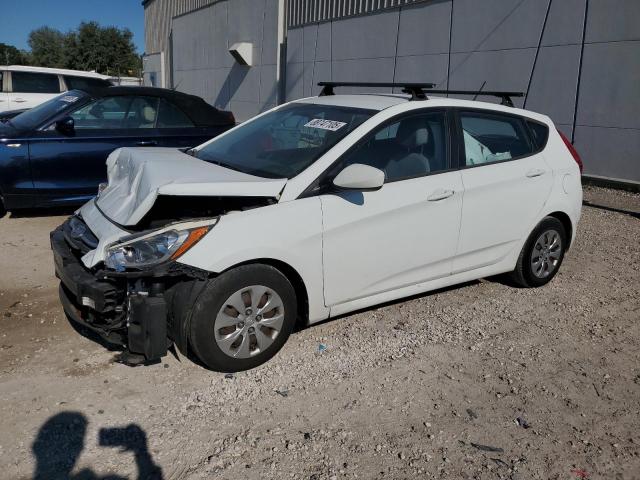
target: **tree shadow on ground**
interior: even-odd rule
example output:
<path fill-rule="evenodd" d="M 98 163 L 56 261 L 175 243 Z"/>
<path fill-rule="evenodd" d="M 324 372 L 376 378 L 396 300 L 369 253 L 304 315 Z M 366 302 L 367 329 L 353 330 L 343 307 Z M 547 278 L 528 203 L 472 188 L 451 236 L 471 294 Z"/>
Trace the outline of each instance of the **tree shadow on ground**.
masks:
<path fill-rule="evenodd" d="M 57 414 L 49 418 L 41 427 L 32 445 L 32 450 L 36 463 L 33 480 L 125 480 L 129 478 L 115 474 L 99 475 L 87 467 L 74 473 L 75 466 L 83 449 L 88 422 L 87 418 L 80 412 L 70 411 Z M 108 448 L 119 448 L 120 453 L 133 452 L 138 473 L 136 479 L 141 480 L 160 480 L 164 478 L 161 468 L 155 464 L 148 450 L 146 433 L 137 424 L 131 424 L 125 427 L 107 428 L 100 429 L 98 441 L 100 446 Z"/>

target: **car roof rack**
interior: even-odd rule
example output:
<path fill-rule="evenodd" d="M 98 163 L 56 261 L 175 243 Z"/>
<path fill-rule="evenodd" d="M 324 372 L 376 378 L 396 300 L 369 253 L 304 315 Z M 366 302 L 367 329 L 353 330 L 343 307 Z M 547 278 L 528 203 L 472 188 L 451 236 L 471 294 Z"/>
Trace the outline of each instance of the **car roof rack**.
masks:
<path fill-rule="evenodd" d="M 402 88 L 403 93 L 411 94 L 411 100 L 427 100 L 424 89 L 431 89 L 435 87 L 435 84 L 431 83 L 417 83 L 369 82 L 319 82 L 317 85 L 323 87 L 320 96 L 334 95 L 334 87 L 377 87 Z"/>
<path fill-rule="evenodd" d="M 477 95 L 492 96 L 501 98 L 501 105 L 515 107 L 511 97 L 524 97 L 524 92 L 501 91 L 463 90 L 434 89 L 435 84 L 431 83 L 394 83 L 362 82 L 319 82 L 317 85 L 323 87 L 320 96 L 334 95 L 334 87 L 377 87 L 402 88 L 403 93 L 411 94 L 411 100 L 428 100 L 427 94 Z"/>

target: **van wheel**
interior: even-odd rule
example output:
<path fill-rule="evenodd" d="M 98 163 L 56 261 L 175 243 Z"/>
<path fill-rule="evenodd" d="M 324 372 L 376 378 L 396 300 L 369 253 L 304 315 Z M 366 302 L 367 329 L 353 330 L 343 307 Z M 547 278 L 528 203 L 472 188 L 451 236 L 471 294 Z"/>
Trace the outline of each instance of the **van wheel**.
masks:
<path fill-rule="evenodd" d="M 0 218 L 2 218 L 6 215 L 7 211 L 4 205 L 4 204 L 1 194 L 0 196 Z"/>
<path fill-rule="evenodd" d="M 561 222 L 553 217 L 546 217 L 541 221 L 528 238 L 519 256 L 515 269 L 511 275 L 513 281 L 523 287 L 539 287 L 548 283 L 556 274 L 562 263 L 566 249 L 567 243 L 566 232 Z"/>
<path fill-rule="evenodd" d="M 297 303 L 295 291 L 288 279 L 276 268 L 266 265 L 255 264 L 237 267 L 222 274 L 209 282 L 195 304 L 190 325 L 190 342 L 198 358 L 210 369 L 225 372 L 236 372 L 256 367 L 273 357 L 282 347 L 293 329 L 297 316 Z"/>

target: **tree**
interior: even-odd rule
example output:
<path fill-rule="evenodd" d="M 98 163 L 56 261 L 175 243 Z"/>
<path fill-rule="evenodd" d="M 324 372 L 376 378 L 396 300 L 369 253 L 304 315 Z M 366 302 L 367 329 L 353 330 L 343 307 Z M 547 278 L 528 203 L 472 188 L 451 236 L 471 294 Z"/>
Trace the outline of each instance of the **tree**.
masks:
<path fill-rule="evenodd" d="M 29 64 L 29 56 L 27 52 L 22 51 L 18 49 L 14 46 L 0 43 L 0 64 L 13 65 L 25 65 Z"/>
<path fill-rule="evenodd" d="M 135 47 L 132 40 L 134 35 L 127 29 L 120 29 L 116 27 L 102 27 L 96 22 L 82 22 L 78 29 L 73 42 L 69 42 L 67 53 L 69 57 L 69 64 L 73 64 L 75 68 L 83 70 L 95 70 L 101 73 L 112 75 L 128 75 L 130 71 L 138 74 L 140 67 L 140 61 L 135 51 Z"/>
<path fill-rule="evenodd" d="M 64 49 L 65 35 L 58 30 L 46 26 L 32 31 L 29 36 L 28 42 L 31 49 L 31 59 L 33 64 L 37 66 L 65 68 L 65 53 Z"/>
<path fill-rule="evenodd" d="M 46 27 L 33 31 L 30 35 L 29 43 L 32 49 L 33 64 L 40 66 L 69 68 L 78 70 L 93 71 L 110 75 L 139 75 L 142 67 L 141 60 L 137 54 L 133 41 L 133 35 L 130 30 L 111 26 L 103 27 L 96 22 L 84 22 L 79 25 L 78 29 L 64 34 L 57 30 Z"/>

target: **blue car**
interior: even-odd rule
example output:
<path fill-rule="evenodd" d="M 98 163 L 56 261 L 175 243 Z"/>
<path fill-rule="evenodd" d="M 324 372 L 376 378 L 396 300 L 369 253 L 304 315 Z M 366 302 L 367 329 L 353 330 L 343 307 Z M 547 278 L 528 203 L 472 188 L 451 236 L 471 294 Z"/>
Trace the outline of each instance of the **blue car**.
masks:
<path fill-rule="evenodd" d="M 235 126 L 233 113 L 216 109 L 201 98 L 170 90 L 147 87 L 109 87 L 95 90 L 71 90 L 32 109 L 0 121 L 0 212 L 20 209 L 80 205 L 96 195 L 99 184 L 106 181 L 106 158 L 114 150 L 120 147 L 160 146 L 187 149 L 198 145 Z"/>

